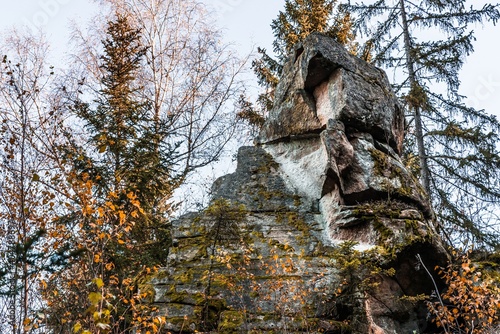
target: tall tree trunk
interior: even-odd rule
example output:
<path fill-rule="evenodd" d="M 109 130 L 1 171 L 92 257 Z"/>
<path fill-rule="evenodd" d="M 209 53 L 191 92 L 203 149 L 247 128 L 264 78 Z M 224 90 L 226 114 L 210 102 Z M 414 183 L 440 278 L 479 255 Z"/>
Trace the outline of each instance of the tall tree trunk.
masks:
<path fill-rule="evenodd" d="M 12 267 L 13 271 L 10 283 L 9 292 L 10 290 L 9 301 L 9 307 L 8 311 L 9 313 L 8 318 L 9 326 L 11 327 L 12 333 L 16 333 L 16 326 L 17 328 L 16 319 L 16 313 L 17 305 L 16 301 L 17 295 L 17 286 L 18 268 L 16 259 L 15 248 L 15 243 L 17 239 L 14 233 L 16 233 L 15 222 L 10 219 L 8 229 L 8 243 L 12 248 L 9 252 L 9 263 Z"/>
<path fill-rule="evenodd" d="M 414 116 L 417 146 L 421 172 L 421 181 L 424 188 L 430 197 L 430 173 L 426 151 L 424 143 L 423 124 L 421 117 L 421 105 L 410 103 L 410 109 Z M 410 85 L 410 95 L 418 91 L 419 91 L 414 66 L 414 62 L 412 52 L 408 21 L 407 20 L 407 16 L 404 4 L 404 0 L 399 0 L 402 20 L 402 25 L 404 37 L 404 46 L 406 57 L 406 64 L 408 72 Z"/>
<path fill-rule="evenodd" d="M 25 188 L 26 176 L 26 155 L 27 135 L 28 119 L 27 110 L 24 106 L 24 101 L 22 98 L 21 102 L 22 106 L 21 109 L 22 133 L 20 157 L 20 193 L 21 235 L 17 242 L 23 243 L 20 249 L 22 253 L 20 257 L 22 268 L 22 273 L 21 282 L 22 286 L 19 315 L 20 327 L 18 330 L 19 333 L 24 333 L 26 332 L 21 325 L 28 316 L 28 301 L 29 295 L 28 288 L 28 264 L 26 244 L 28 235 L 28 224 L 27 209 L 28 211 L 26 200 L 27 192 Z"/>

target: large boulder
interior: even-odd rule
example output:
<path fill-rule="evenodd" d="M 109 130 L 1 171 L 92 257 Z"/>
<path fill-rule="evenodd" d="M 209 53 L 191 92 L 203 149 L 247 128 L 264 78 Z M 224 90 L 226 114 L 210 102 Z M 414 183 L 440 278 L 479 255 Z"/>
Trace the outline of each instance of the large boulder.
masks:
<path fill-rule="evenodd" d="M 274 107 L 255 142 L 262 144 L 283 140 L 296 136 L 318 133 L 325 129 L 330 119 L 337 120 L 359 131 L 371 133 L 376 140 L 388 142 L 396 152 L 400 154 L 404 133 L 404 116 L 390 85 L 385 72 L 348 53 L 340 44 L 328 37 L 318 33 L 313 33 L 303 42 L 295 46 L 295 52 L 286 64 L 275 94 Z"/>
<path fill-rule="evenodd" d="M 423 269 L 445 264 L 447 256 L 435 229 L 435 220 L 427 195 L 400 158 L 405 126 L 402 111 L 383 71 L 349 54 L 341 45 L 321 34 L 313 34 L 296 47 L 286 66 L 275 96 L 275 105 L 256 140 L 256 146 L 239 148 L 236 172 L 217 179 L 212 187 L 213 201 L 205 211 L 186 215 L 173 222 L 173 246 L 170 250 L 169 263 L 151 282 L 156 293 L 154 301 L 167 319 L 167 331 L 174 333 L 202 332 L 227 333 L 327 332 L 332 333 L 393 333 L 432 332 L 432 325 L 419 298 L 423 294 L 430 294 L 441 281 Z"/>

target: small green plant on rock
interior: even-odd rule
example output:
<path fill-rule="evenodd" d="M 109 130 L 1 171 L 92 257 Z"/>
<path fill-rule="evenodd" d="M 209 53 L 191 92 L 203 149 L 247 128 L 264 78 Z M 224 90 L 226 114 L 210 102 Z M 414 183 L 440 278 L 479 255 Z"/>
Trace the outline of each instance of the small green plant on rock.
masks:
<path fill-rule="evenodd" d="M 359 323 L 365 323 L 363 310 L 364 306 L 363 304 L 368 295 L 378 287 L 380 275 L 390 276 L 394 276 L 394 268 L 384 269 L 377 263 L 380 256 L 377 249 L 366 251 L 359 251 L 354 248 L 358 244 L 353 241 L 347 241 L 340 244 L 333 253 L 333 258 L 336 262 L 336 266 L 339 270 L 340 284 L 336 291 L 335 300 L 335 315 L 337 319 L 348 322 L 353 327 L 358 327 Z"/>

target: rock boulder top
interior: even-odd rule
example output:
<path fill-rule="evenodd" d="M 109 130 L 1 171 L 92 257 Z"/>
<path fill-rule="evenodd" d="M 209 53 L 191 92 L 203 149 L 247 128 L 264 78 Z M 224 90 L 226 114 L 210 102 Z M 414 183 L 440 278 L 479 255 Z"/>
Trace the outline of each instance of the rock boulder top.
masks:
<path fill-rule="evenodd" d="M 367 63 L 346 51 L 344 47 L 329 37 L 318 33 L 312 33 L 303 42 L 296 45 L 293 54 L 285 65 L 275 95 L 274 106 L 255 143 L 261 144 L 287 140 L 291 137 L 319 133 L 326 128 L 329 120 L 342 122 L 350 129 L 370 133 L 380 141 L 387 142 L 397 153 L 401 152 L 404 128 L 404 116 L 385 74 L 382 70 Z"/>

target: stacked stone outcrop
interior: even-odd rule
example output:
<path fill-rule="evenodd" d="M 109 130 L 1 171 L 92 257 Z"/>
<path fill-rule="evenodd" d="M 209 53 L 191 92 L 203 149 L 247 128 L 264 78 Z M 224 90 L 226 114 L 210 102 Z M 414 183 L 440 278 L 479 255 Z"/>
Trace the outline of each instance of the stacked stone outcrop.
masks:
<path fill-rule="evenodd" d="M 434 282 L 423 267 L 432 268 L 446 261 L 446 254 L 435 231 L 435 219 L 425 191 L 403 163 L 401 157 L 405 126 L 403 112 L 384 72 L 348 53 L 341 45 L 321 34 L 312 34 L 296 47 L 285 67 L 275 94 L 275 106 L 270 113 L 254 146 L 239 148 L 236 172 L 219 178 L 213 185 L 213 203 L 206 211 L 184 215 L 173 223 L 173 246 L 170 251 L 168 268 L 163 269 L 151 282 L 155 291 L 155 302 L 168 320 L 167 330 L 173 333 L 203 332 L 224 333 L 424 333 L 432 330 L 425 308 L 415 296 L 432 293 L 439 281 L 435 276 Z"/>

